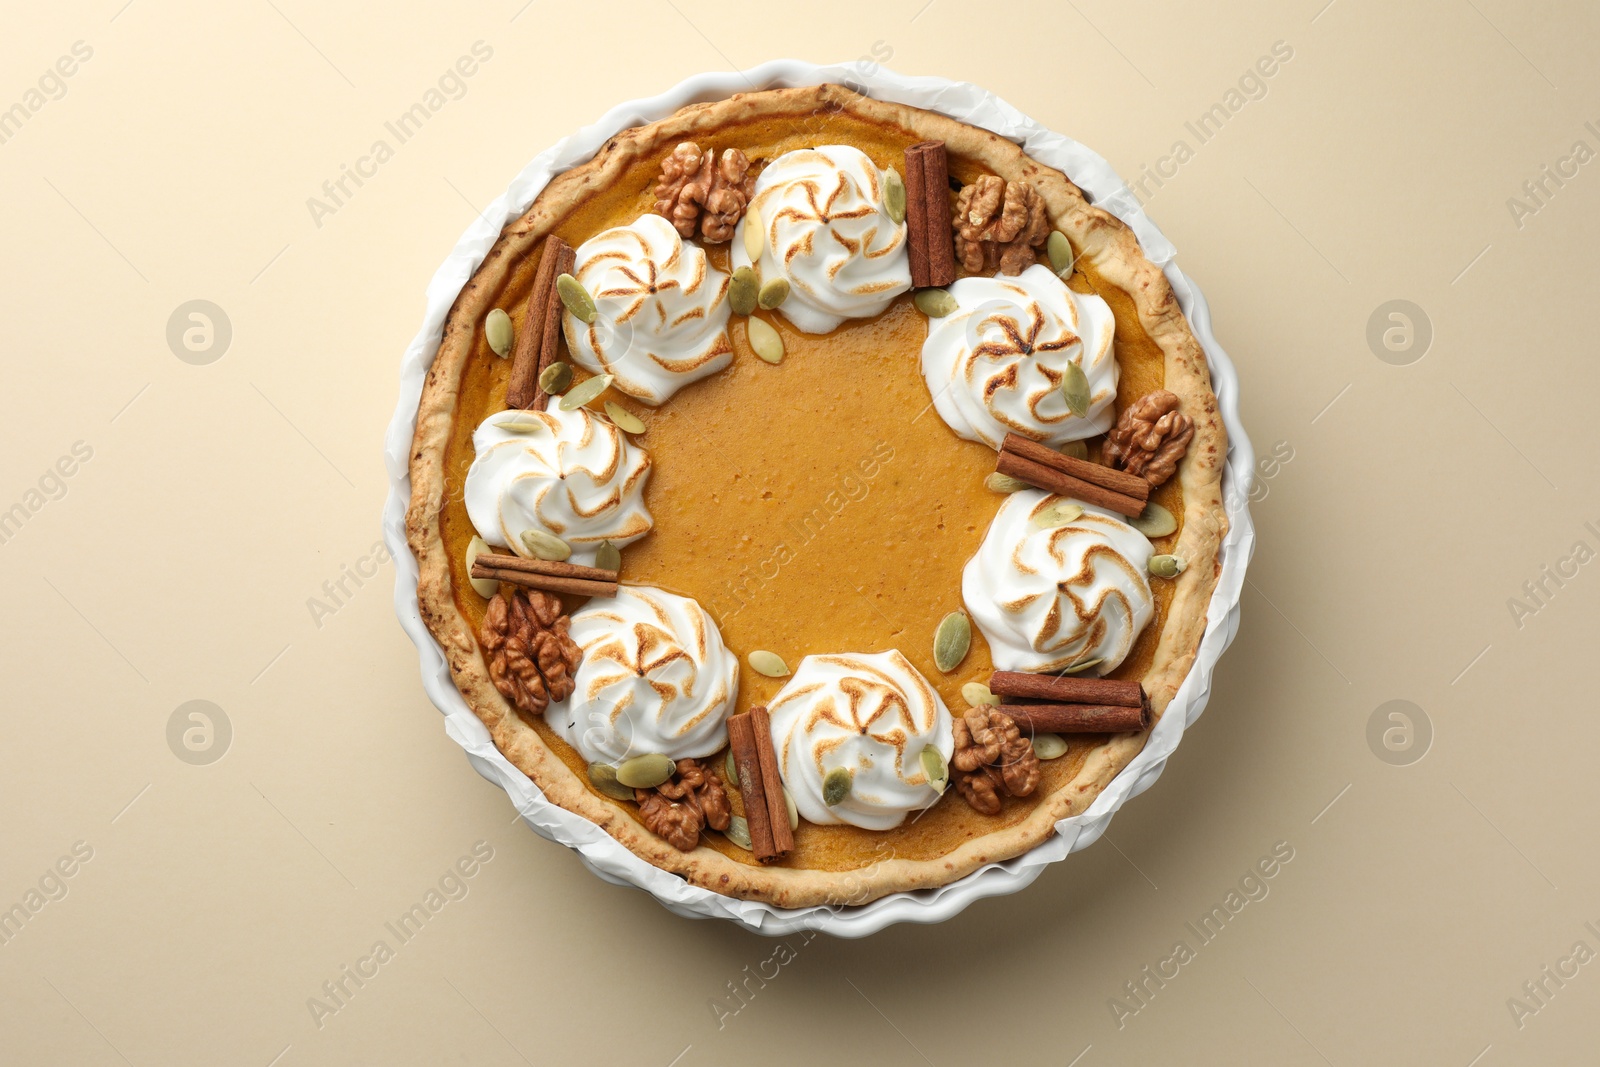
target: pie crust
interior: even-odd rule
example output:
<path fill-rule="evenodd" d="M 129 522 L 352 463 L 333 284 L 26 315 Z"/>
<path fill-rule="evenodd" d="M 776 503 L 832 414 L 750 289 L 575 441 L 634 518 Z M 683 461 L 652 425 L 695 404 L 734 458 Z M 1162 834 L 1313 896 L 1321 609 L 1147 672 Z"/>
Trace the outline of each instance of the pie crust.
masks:
<path fill-rule="evenodd" d="M 952 159 L 964 158 L 1010 181 L 1026 181 L 1043 196 L 1053 227 L 1068 235 L 1082 262 L 1129 297 L 1141 326 L 1164 358 L 1164 388 L 1176 393 L 1194 424 L 1193 442 L 1176 475 L 1183 501 L 1181 530 L 1172 552 L 1189 563 L 1174 585 L 1143 684 L 1159 717 L 1194 664 L 1219 570 L 1217 552 L 1227 525 L 1220 486 L 1227 444 L 1204 356 L 1161 269 L 1144 256 L 1131 229 L 1091 203 L 1064 174 L 1033 161 L 1011 141 L 936 113 L 869 98 L 831 84 L 748 93 L 684 108 L 665 119 L 615 135 L 590 161 L 552 179 L 525 214 L 507 226 L 459 295 L 448 318 L 419 403 L 410 464 L 412 493 L 406 519 L 408 541 L 419 562 L 418 602 L 422 618 L 445 652 L 455 683 L 502 753 L 540 788 L 546 799 L 588 819 L 649 863 L 717 893 L 788 907 L 862 904 L 894 892 L 944 886 L 984 865 L 1013 858 L 1050 838 L 1057 821 L 1081 813 L 1142 748 L 1149 733 L 1112 736 L 1091 749 L 1073 777 L 1041 796 L 1023 820 L 985 833 L 983 817 L 973 813 L 974 835 L 938 858 L 885 858 L 859 869 L 839 871 L 745 864 L 706 846 L 683 853 L 645 829 L 627 810 L 597 794 L 504 700 L 491 683 L 474 628 L 458 609 L 441 522 L 448 487 L 445 457 L 457 414 L 464 371 L 475 350 L 475 334 L 511 272 L 565 217 L 639 162 L 680 141 L 706 137 L 728 124 L 845 114 L 945 142 Z"/>

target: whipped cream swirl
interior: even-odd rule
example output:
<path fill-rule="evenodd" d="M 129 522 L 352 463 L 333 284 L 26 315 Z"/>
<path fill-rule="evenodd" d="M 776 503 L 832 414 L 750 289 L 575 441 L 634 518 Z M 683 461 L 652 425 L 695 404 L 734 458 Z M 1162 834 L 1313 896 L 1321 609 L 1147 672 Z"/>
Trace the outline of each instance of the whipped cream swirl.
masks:
<path fill-rule="evenodd" d="M 650 212 L 628 225 L 609 229 L 583 243 L 576 251 L 574 275 L 591 296 L 597 311 L 595 321 L 587 325 L 569 312 L 562 316 L 567 345 L 577 363 L 594 372 L 615 375 L 615 388 L 648 404 L 659 405 L 684 385 L 722 370 L 732 361 L 732 347 L 726 330 L 730 312 L 726 297 L 730 275 L 709 266 L 704 250 L 684 240 L 668 220 Z"/>
<path fill-rule="evenodd" d="M 738 690 L 738 660 L 726 647 L 713 620 L 695 600 L 646 586 L 622 586 L 614 598 L 593 599 L 571 616 L 571 636 L 583 652 L 570 699 L 548 706 L 546 721 L 590 762 L 614 764 L 636 755 L 659 753 L 675 759 L 710 756 L 726 744 L 726 718 L 733 708 Z"/>
<path fill-rule="evenodd" d="M 884 209 L 885 173 L 857 148 L 836 145 L 787 152 L 768 163 L 757 179 L 750 207 L 757 211 L 765 232 L 757 270 L 763 282 L 786 276 L 792 291 L 779 310 L 798 330 L 814 334 L 827 333 L 847 318 L 866 318 L 884 311 L 896 295 L 911 289 L 906 224 L 892 222 Z M 743 243 L 750 213 L 746 212 L 731 243 L 733 267 L 752 265 Z"/>
<path fill-rule="evenodd" d="M 944 318 L 930 320 L 930 330 L 922 350 L 922 371 L 939 416 L 961 437 L 999 448 L 1007 431 L 1053 446 L 1105 433 L 1112 425 L 1119 370 L 1113 351 L 1114 318 L 1108 305 L 1097 295 L 1075 293 L 1050 268 L 1035 264 L 1016 277 L 965 277 L 948 287 L 959 308 Z M 1072 414 L 1060 389 L 1068 363 L 1078 363 L 1089 382 L 1091 402 L 1085 417 Z"/>
<path fill-rule="evenodd" d="M 921 762 L 922 749 L 932 744 L 948 762 L 953 750 L 951 718 L 937 692 L 897 649 L 879 654 L 808 655 L 769 707 L 781 775 L 802 817 L 816 824 L 846 823 L 869 830 L 887 830 L 900 824 L 908 813 L 931 806 L 941 795 L 930 785 Z M 853 771 L 852 788 L 843 802 L 829 807 L 823 796 L 824 778 L 837 767 Z"/>
<path fill-rule="evenodd" d="M 610 421 L 592 414 L 587 408 L 561 412 L 553 398 L 549 410 L 542 412 L 509 409 L 492 414 L 474 431 L 475 458 L 466 475 L 464 493 L 468 516 L 485 543 L 525 556 L 532 555 L 521 535 L 535 528 L 562 538 L 572 549 L 572 563 L 591 563 L 601 543 L 607 540 L 620 547 L 645 535 L 654 523 L 644 501 L 644 489 L 651 467 L 650 455 L 627 439 Z"/>
<path fill-rule="evenodd" d="M 1035 489 L 1012 493 L 999 510 L 976 555 L 968 562 L 963 575 L 963 601 L 989 644 L 994 667 L 1004 671 L 1057 672 L 1093 660 L 1101 661 L 1083 673 L 1100 676 L 1116 668 L 1130 652 L 1138 636 L 1155 614 L 1147 569 L 1153 546 L 1145 536 L 1108 511 L 1085 506 L 1079 519 L 1043 530 L 1033 519 L 1055 504 L 1073 502 Z"/>

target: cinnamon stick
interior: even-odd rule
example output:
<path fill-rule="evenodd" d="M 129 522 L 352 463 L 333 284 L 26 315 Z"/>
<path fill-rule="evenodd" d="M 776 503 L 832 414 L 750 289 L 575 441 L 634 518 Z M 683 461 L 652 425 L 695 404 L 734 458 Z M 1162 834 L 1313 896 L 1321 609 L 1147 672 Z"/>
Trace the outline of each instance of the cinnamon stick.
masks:
<path fill-rule="evenodd" d="M 1002 444 L 1002 449 L 1080 479 L 1140 500 L 1147 500 L 1151 488 L 1145 479 L 1108 466 L 1068 456 L 1015 433 L 1007 433 Z"/>
<path fill-rule="evenodd" d="M 1140 681 L 1133 679 L 1117 679 L 1071 676 L 1059 676 L 1017 672 L 994 672 L 988 683 L 992 693 L 1001 697 L 1034 700 L 1059 704 L 1099 704 L 1132 707 L 1147 707 L 1148 700 Z"/>
<path fill-rule="evenodd" d="M 605 582 L 487 566 L 481 557 L 473 563 L 471 578 L 493 580 L 554 593 L 601 598 L 616 597 L 619 585 L 615 582 Z"/>
<path fill-rule="evenodd" d="M 907 253 L 914 287 L 931 286 L 927 236 L 929 220 L 925 206 L 926 200 L 925 175 L 918 144 L 906 148 L 904 155 L 904 180 L 906 195 Z"/>
<path fill-rule="evenodd" d="M 756 733 L 751 717 L 747 714 L 731 716 L 727 721 L 729 742 L 738 775 L 745 815 L 754 853 L 759 861 L 768 862 L 777 857 L 770 811 L 765 795 L 764 782 L 757 752 Z"/>
<path fill-rule="evenodd" d="M 1012 452 L 1003 451 L 998 454 L 996 468 L 997 472 L 1059 495 L 1070 497 L 1132 517 L 1143 513 L 1145 501 L 1072 476 Z"/>
<path fill-rule="evenodd" d="M 948 159 L 944 141 L 930 140 L 909 146 L 904 153 L 907 202 L 908 249 L 913 287 L 945 286 L 955 281 L 956 275 L 948 184 L 949 180 Z"/>
<path fill-rule="evenodd" d="M 749 710 L 770 824 L 776 858 L 792 850 L 794 842 L 773 740 L 769 715 L 765 706 L 757 705 Z"/>
<path fill-rule="evenodd" d="M 956 281 L 956 270 L 950 200 L 948 158 L 944 142 L 931 142 L 922 158 L 928 233 L 927 241 L 930 284 L 942 286 Z"/>
<path fill-rule="evenodd" d="M 1019 727 L 1035 733 L 1097 734 L 1139 731 L 1149 727 L 1152 717 L 1148 708 L 1112 705 L 1060 704 L 1003 705 L 997 709 L 1015 720 Z"/>
<path fill-rule="evenodd" d="M 575 250 L 553 233 L 546 238 L 528 301 L 523 323 L 517 334 L 507 392 L 508 408 L 538 409 L 547 397 L 539 385 L 539 376 L 554 358 L 560 334 L 561 317 L 555 283 L 558 276 L 571 271 L 575 263 Z"/>
<path fill-rule="evenodd" d="M 548 575 L 615 583 L 619 576 L 617 571 L 556 561 L 550 561 L 507 554 L 483 553 L 476 558 L 476 562 L 495 568 L 519 571 L 535 574 Z"/>

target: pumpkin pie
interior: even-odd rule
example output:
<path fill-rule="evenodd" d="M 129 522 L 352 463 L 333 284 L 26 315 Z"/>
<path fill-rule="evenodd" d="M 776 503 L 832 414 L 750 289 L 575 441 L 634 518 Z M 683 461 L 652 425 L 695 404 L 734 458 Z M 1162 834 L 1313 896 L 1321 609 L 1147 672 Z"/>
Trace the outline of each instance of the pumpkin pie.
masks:
<path fill-rule="evenodd" d="M 453 305 L 420 401 L 410 465 L 409 543 L 419 562 L 419 605 L 464 697 L 503 753 L 554 803 L 587 818 L 646 861 L 716 893 L 788 907 L 860 904 L 893 892 L 939 886 L 1041 844 L 1061 819 L 1082 812 L 1141 748 L 1196 659 L 1226 524 L 1219 483 L 1226 446 L 1205 358 L 1166 279 L 1124 224 L 1011 142 L 944 116 L 827 85 L 748 93 L 694 106 L 615 136 L 588 162 L 556 177 L 501 234 Z"/>

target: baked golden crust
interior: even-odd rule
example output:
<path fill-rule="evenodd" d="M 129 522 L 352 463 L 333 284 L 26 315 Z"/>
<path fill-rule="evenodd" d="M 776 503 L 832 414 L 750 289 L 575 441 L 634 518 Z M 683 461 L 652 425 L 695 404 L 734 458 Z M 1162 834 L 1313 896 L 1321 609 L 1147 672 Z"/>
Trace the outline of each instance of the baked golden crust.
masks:
<path fill-rule="evenodd" d="M 945 141 L 952 156 L 970 158 L 1009 181 L 1026 181 L 1042 195 L 1052 221 L 1101 277 L 1129 294 L 1144 329 L 1164 354 L 1165 388 L 1178 395 L 1195 428 L 1193 442 L 1178 472 L 1184 503 L 1183 526 L 1173 552 L 1190 563 L 1176 584 L 1152 663 L 1142 680 L 1159 717 L 1195 661 L 1218 571 L 1217 553 L 1227 525 L 1220 492 L 1226 442 L 1205 358 L 1162 271 L 1144 256 L 1132 231 L 1117 218 L 1091 205 L 1063 174 L 1031 160 L 1011 141 L 932 112 L 867 98 L 838 85 L 761 91 L 688 107 L 660 121 L 620 133 L 605 144 L 591 161 L 553 179 L 525 214 L 507 227 L 455 301 L 421 396 L 410 464 L 412 495 L 407 515 L 407 537 L 419 563 L 418 603 L 422 618 L 444 650 L 454 681 L 503 754 L 538 785 L 547 799 L 592 821 L 644 860 L 712 891 L 784 907 L 861 904 L 893 892 L 942 886 L 986 864 L 1013 858 L 1049 838 L 1058 820 L 1081 813 L 1142 748 L 1148 734 L 1118 735 L 1092 750 L 1075 777 L 1041 800 L 1022 822 L 973 838 L 936 860 L 883 859 L 866 868 L 845 872 L 747 866 L 705 847 L 683 853 L 648 831 L 627 812 L 596 795 L 506 703 L 492 684 L 472 628 L 457 609 L 440 523 L 446 489 L 445 453 L 477 324 L 492 305 L 512 268 L 573 209 L 659 147 L 752 119 L 844 113 Z"/>

